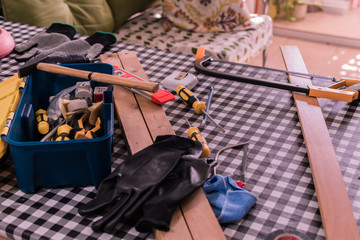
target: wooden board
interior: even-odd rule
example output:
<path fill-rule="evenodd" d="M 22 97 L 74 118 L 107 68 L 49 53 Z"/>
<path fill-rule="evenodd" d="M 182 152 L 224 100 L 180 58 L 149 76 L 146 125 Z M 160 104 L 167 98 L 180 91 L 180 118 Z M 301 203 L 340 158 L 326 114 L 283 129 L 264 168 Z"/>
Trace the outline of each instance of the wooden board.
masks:
<path fill-rule="evenodd" d="M 148 128 L 151 137 L 154 142 L 157 136 L 162 135 L 169 134 L 174 135 L 175 133 L 162 107 L 149 101 L 143 97 L 136 95 L 137 101 L 145 122 Z M 144 79 L 149 80 L 145 73 L 140 63 L 137 58 L 136 53 L 132 51 L 127 52 L 119 52 L 118 55 L 122 62 L 124 69 Z"/>
<path fill-rule="evenodd" d="M 113 93 L 115 109 L 119 122 L 122 126 L 123 132 L 126 137 L 128 144 L 129 150 L 132 154 L 137 152 L 146 147 L 152 144 L 151 136 L 149 136 L 147 127 L 143 118 L 135 97 L 132 92 L 122 87 L 118 86 L 113 86 Z M 117 66 L 122 66 L 122 64 L 117 54 L 118 53 L 114 53 L 100 56 L 101 61 L 107 63 Z M 136 133 L 138 134 L 131 134 Z"/>
<path fill-rule="evenodd" d="M 324 229 L 327 240 L 333 240 L 344 239 L 353 240 L 360 239 L 359 233 L 349 198 L 333 145 L 317 98 L 298 93 L 293 93 L 293 95 L 301 125 L 311 169 Z M 282 46 L 281 49 L 286 66 L 288 70 L 307 73 L 307 70 L 302 58 L 301 54 L 298 48 L 293 46 Z M 292 76 L 289 78 L 289 82 L 303 86 L 311 85 L 311 80 L 304 78 Z"/>
<path fill-rule="evenodd" d="M 120 87 L 116 87 L 113 92 L 114 96 L 115 110 L 121 123 L 127 142 L 129 149 L 132 154 L 146 147 L 151 144 L 157 136 L 167 134 L 175 134 L 175 133 L 162 107 L 152 103 L 146 99 Z M 225 238 L 221 228 L 201 188 L 184 200 L 176 210 L 171 222 L 170 231 L 166 232 L 155 230 L 154 232 L 156 239 L 182 239 L 209 239 L 220 240 Z M 135 52 L 128 51 L 118 53 L 101 55 L 101 61 L 118 66 L 144 79 L 148 80 L 146 74 L 136 56 Z"/>

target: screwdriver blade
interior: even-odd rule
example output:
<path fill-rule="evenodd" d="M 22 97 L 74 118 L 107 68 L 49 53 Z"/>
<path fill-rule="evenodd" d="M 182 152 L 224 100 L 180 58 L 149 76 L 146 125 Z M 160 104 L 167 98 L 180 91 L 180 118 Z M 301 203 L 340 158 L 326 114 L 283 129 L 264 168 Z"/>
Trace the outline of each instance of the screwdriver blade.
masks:
<path fill-rule="evenodd" d="M 210 121 L 214 123 L 219 129 L 221 132 L 225 133 L 225 129 L 218 124 L 210 115 L 211 114 L 208 114 L 205 110 L 201 109 L 202 113 L 206 115 Z"/>

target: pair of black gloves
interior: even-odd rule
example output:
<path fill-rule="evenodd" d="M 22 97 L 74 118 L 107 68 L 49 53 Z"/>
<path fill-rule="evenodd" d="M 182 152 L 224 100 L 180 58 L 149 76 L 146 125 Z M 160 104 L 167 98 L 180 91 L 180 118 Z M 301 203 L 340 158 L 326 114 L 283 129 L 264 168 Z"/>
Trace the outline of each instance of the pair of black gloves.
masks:
<path fill-rule="evenodd" d="M 15 51 L 23 54 L 15 59 L 18 61 L 26 61 L 34 57 L 40 60 L 44 59 L 44 57 L 59 57 L 71 55 L 76 55 L 92 59 L 99 55 L 103 49 L 117 42 L 117 39 L 115 35 L 111 33 L 98 31 L 85 39 L 74 39 L 74 37 L 77 32 L 76 28 L 72 25 L 60 23 L 53 23 L 46 31 L 35 35 L 26 42 L 15 45 Z"/>
<path fill-rule="evenodd" d="M 205 182 L 208 177 L 210 168 L 205 159 L 200 158 L 202 151 L 202 143 L 173 135 L 164 135 L 156 138 L 156 140 L 153 144 L 131 156 L 120 165 L 107 177 L 102 181 L 98 189 L 96 198 L 78 208 L 80 215 L 87 216 L 102 213 L 103 217 L 92 224 L 93 231 L 100 231 L 111 232 L 117 223 L 120 222 L 135 225 L 136 230 L 140 232 L 150 232 L 153 228 L 165 231 L 169 230 L 171 218 L 179 202 L 193 192 Z"/>

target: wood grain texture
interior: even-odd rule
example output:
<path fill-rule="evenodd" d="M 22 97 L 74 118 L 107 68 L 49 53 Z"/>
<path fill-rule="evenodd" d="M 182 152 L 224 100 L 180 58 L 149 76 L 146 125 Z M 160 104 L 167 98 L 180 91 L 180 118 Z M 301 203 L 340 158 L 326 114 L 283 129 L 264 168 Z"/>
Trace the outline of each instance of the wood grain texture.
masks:
<path fill-rule="evenodd" d="M 202 188 L 200 188 L 195 192 L 187 198 L 181 202 L 181 208 L 191 233 L 194 239 L 198 239 L 200 240 L 204 239 L 209 240 L 226 240 L 225 236 L 216 218 L 214 213 L 211 208 Z"/>
<path fill-rule="evenodd" d="M 294 93 L 293 94 L 306 146 L 308 156 L 311 168 L 319 205 L 322 220 L 327 240 L 331 240 L 346 239 L 351 240 L 360 239 L 359 233 L 349 198 L 333 145 L 317 98 L 310 97 L 302 94 Z M 298 48 L 294 46 L 282 46 L 281 49 L 286 66 L 288 70 L 307 73 L 307 70 L 302 58 L 301 54 Z M 303 86 L 312 85 L 309 79 L 291 76 L 289 82 Z"/>
<path fill-rule="evenodd" d="M 170 226 L 170 230 L 167 232 L 154 229 L 154 231 L 155 239 L 160 240 L 168 240 L 166 239 L 173 240 L 183 240 L 181 239 L 188 240 L 193 240 L 193 238 L 189 228 L 179 207 L 177 207 L 171 220 Z"/>
<path fill-rule="evenodd" d="M 130 153 L 133 154 L 152 144 L 153 140 L 150 133 L 144 117 L 141 111 L 140 107 L 146 108 L 148 100 L 144 99 L 140 96 L 136 95 L 130 91 L 122 87 L 114 86 L 113 96 L 114 95 L 115 110 L 122 127 L 128 146 Z M 135 67 L 139 62 L 134 52 L 118 52 L 120 53 L 106 54 L 100 56 L 101 61 L 107 63 L 120 67 L 142 78 L 147 79 L 147 77 L 141 66 L 141 72 Z M 155 239 L 178 239 L 191 240 L 192 238 L 185 221 L 179 208 L 177 208 L 171 223 L 171 231 L 165 232 L 154 230 Z M 151 103 L 149 104 L 157 106 Z"/>
<path fill-rule="evenodd" d="M 157 136 L 162 135 L 169 134 L 174 135 L 175 133 L 161 105 L 158 105 L 153 103 L 141 96 L 135 94 L 138 104 L 153 141 L 155 140 Z M 119 52 L 118 55 L 123 65 L 124 69 L 139 77 L 140 77 L 146 80 L 149 80 L 145 72 L 137 58 L 136 53 L 132 51 L 128 51 L 126 52 Z"/>
<path fill-rule="evenodd" d="M 115 108 L 127 139 L 130 151 L 132 154 L 144 148 L 152 143 L 157 136 L 167 134 L 175 134 L 175 133 L 164 111 L 161 106 L 152 103 L 146 99 L 127 90 L 120 87 L 121 88 L 114 88 L 114 96 Z M 188 198 L 181 204 L 182 210 L 178 207 L 175 212 L 171 222 L 170 231 L 166 232 L 154 230 L 156 239 L 167 239 L 165 240 L 179 239 L 183 240 L 190 239 L 225 239 L 223 232 L 202 190 L 200 189 Z M 135 52 L 127 51 L 129 52 L 120 52 L 116 54 L 107 54 L 101 56 L 101 61 L 116 65 L 144 79 L 148 80 L 146 74 L 137 58 Z M 138 142 L 140 136 L 144 139 Z M 141 118 L 140 120 L 134 118 Z"/>
<path fill-rule="evenodd" d="M 138 81 L 134 79 L 129 79 L 118 76 L 107 74 L 88 71 L 75 69 L 54 64 L 44 63 L 38 63 L 37 69 L 52 73 L 60 74 L 64 75 L 77 77 L 85 79 L 90 79 L 94 81 L 111 84 L 118 85 L 140 89 L 152 92 L 156 92 L 159 88 L 159 85 L 156 83 L 148 82 L 144 82 Z"/>
<path fill-rule="evenodd" d="M 129 150 L 132 154 L 137 152 L 152 144 L 152 140 L 148 133 L 148 130 L 145 122 L 143 118 L 134 94 L 130 91 L 122 87 L 118 86 L 114 86 L 113 93 L 115 109 L 118 119 L 122 127 Z M 113 53 L 114 54 L 104 54 L 100 56 L 102 62 L 111 64 L 116 66 L 123 67 L 121 62 L 117 54 Z"/>
<path fill-rule="evenodd" d="M 184 239 L 184 235 L 187 230 L 182 229 L 184 226 L 182 222 L 184 219 L 187 224 L 187 227 L 190 231 L 191 236 L 195 239 L 214 239 L 218 240 L 225 239 L 224 234 L 214 214 L 210 205 L 201 189 L 200 189 L 185 200 L 179 205 L 182 211 L 183 217 L 182 219 L 172 218 L 171 231 L 167 232 L 163 232 L 155 230 L 155 234 L 158 238 L 156 239 Z M 167 134 L 175 134 L 175 133 L 164 111 L 160 105 L 154 104 L 140 96 L 135 94 L 136 98 L 152 139 L 155 140 L 156 136 Z M 130 51 L 128 52 L 119 52 L 118 55 L 123 65 L 124 69 L 144 79 L 148 80 L 146 74 L 136 56 L 135 52 Z M 179 209 L 177 209 L 175 215 L 179 215 Z"/>

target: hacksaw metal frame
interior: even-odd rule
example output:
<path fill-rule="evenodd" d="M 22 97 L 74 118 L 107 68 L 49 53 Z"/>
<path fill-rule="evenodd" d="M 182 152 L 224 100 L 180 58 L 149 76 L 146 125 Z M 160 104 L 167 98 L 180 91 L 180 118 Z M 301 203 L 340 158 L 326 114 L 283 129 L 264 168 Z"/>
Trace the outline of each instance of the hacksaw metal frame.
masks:
<path fill-rule="evenodd" d="M 327 87 L 313 86 L 311 84 L 296 84 L 284 82 L 270 81 L 264 77 L 262 78 L 229 73 L 209 68 L 210 64 L 215 61 L 212 57 L 206 56 L 204 47 L 198 47 L 196 55 L 196 59 L 194 65 L 195 70 L 203 74 L 226 79 L 257 85 L 275 88 L 285 90 L 303 93 L 312 97 L 318 97 L 347 102 L 351 102 L 359 98 L 359 90 L 355 89 L 341 89 L 339 88 L 352 86 L 356 85 L 360 90 L 360 80 L 343 78 L 336 83 Z M 272 74 L 282 74 L 285 79 L 289 76 L 301 76 L 309 79 L 313 79 L 315 78 L 337 80 L 333 78 L 319 76 L 312 74 L 303 73 L 296 71 L 287 71 L 243 64 L 237 64 L 245 68 L 255 68 L 264 70 Z"/>

